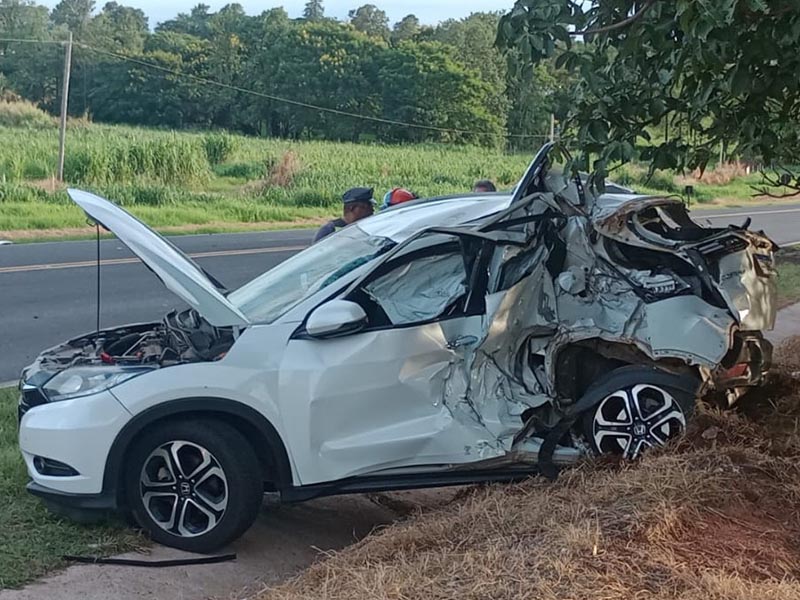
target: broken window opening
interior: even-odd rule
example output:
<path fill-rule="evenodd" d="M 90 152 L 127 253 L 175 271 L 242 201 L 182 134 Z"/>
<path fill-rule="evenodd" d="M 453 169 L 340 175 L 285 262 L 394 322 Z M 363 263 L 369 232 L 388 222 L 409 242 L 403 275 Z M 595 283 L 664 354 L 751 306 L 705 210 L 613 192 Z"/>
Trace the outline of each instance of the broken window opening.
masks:
<path fill-rule="evenodd" d="M 363 287 L 367 295 L 378 304 L 387 316 L 391 324 L 395 326 L 426 322 L 440 317 L 450 308 L 455 309 L 459 300 L 463 300 L 467 291 L 467 277 L 463 258 L 460 252 L 452 252 L 417 259 L 399 266 L 388 273 L 375 279 Z"/>

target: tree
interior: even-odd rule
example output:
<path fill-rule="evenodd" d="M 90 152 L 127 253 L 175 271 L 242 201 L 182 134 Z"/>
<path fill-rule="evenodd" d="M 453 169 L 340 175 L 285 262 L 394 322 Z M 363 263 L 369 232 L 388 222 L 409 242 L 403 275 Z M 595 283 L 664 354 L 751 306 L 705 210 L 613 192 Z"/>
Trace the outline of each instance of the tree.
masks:
<path fill-rule="evenodd" d="M 273 30 L 266 36 L 262 51 L 253 58 L 246 75 L 257 90 L 287 98 L 299 99 L 317 106 L 370 116 L 379 116 L 381 107 L 377 91 L 378 81 L 375 62 L 386 46 L 384 42 L 334 22 L 325 21 L 320 23 L 294 23 L 282 30 Z M 358 140 L 361 134 L 371 132 L 374 127 L 367 121 L 276 102 L 258 99 L 254 112 L 273 136 Z"/>
<path fill-rule="evenodd" d="M 391 36 L 391 40 L 394 45 L 404 41 L 412 39 L 420 32 L 421 25 L 419 19 L 414 14 L 409 14 L 394 25 Z"/>
<path fill-rule="evenodd" d="M 800 14 L 791 2 L 764 2 L 760 0 L 727 0 L 723 2 L 632 0 L 549 0 L 545 2 L 518 1 L 500 23 L 498 43 L 517 50 L 529 65 L 551 58 L 575 77 L 576 92 L 569 105 L 562 105 L 559 110 L 576 137 L 581 153 L 577 166 L 588 167 L 590 156 L 599 159 L 595 165 L 602 174 L 610 162 L 628 161 L 637 154 L 654 168 L 704 169 L 723 143 L 736 153 L 756 156 L 767 162 L 795 162 L 800 148 L 800 132 L 796 124 L 800 119 Z M 656 138 L 651 133 L 656 130 L 664 132 Z"/>
<path fill-rule="evenodd" d="M 500 15 L 492 13 L 474 13 L 468 17 L 460 20 L 451 19 L 443 22 L 437 27 L 434 35 L 434 39 L 452 47 L 459 62 L 478 74 L 483 82 L 487 84 L 487 106 L 493 114 L 502 115 L 504 124 L 510 105 L 507 91 L 513 89 L 510 81 L 505 56 L 494 46 Z"/>
<path fill-rule="evenodd" d="M 110 1 L 105 4 L 99 14 L 93 18 L 88 27 L 88 33 L 92 45 L 105 49 L 116 51 L 141 52 L 144 46 L 144 42 L 149 33 L 148 20 L 142 10 L 121 5 L 114 1 Z"/>
<path fill-rule="evenodd" d="M 503 115 L 495 114 L 488 108 L 489 86 L 480 79 L 477 73 L 456 62 L 454 50 L 442 44 L 433 42 L 418 43 L 405 42 L 381 54 L 379 60 L 378 85 L 382 94 L 383 116 L 389 119 L 452 131 L 439 131 L 410 127 L 386 127 L 381 130 L 381 138 L 396 141 L 421 141 L 425 140 L 465 142 L 500 146 L 504 140 Z M 488 133 L 488 136 L 459 133 L 451 130 L 468 130 Z"/>
<path fill-rule="evenodd" d="M 92 13 L 95 7 L 95 0 L 61 0 L 53 9 L 51 16 L 52 22 L 56 25 L 64 25 L 75 34 L 80 36 L 90 22 Z"/>
<path fill-rule="evenodd" d="M 179 13 L 174 19 L 163 22 L 156 27 L 156 31 L 170 31 L 192 35 L 203 38 L 208 38 L 209 34 L 210 6 L 202 3 L 193 7 L 189 13 Z"/>
<path fill-rule="evenodd" d="M 46 39 L 48 35 L 48 11 L 46 7 L 38 5 L 30 0 L 0 0 L 0 33 L 2 37 L 13 38 L 23 38 Z M 8 48 L 3 41 L 2 49 Z"/>
<path fill-rule="evenodd" d="M 378 9 L 374 4 L 367 4 L 349 12 L 350 23 L 358 30 L 372 36 L 388 39 L 390 34 L 389 27 L 389 20 L 385 11 Z"/>
<path fill-rule="evenodd" d="M 324 9 L 322 0 L 309 0 L 305 5 L 303 13 L 303 18 L 308 21 L 312 22 L 316 21 L 320 21 L 324 19 Z"/>
<path fill-rule="evenodd" d="M 15 42 L 0 41 L 0 71 L 5 77 L 9 86 L 23 97 L 39 104 L 50 111 L 58 105 L 59 84 L 61 79 L 59 63 L 63 64 L 63 49 L 60 45 L 50 44 L 23 44 Z M 0 39 L 34 39 L 47 40 L 52 39 L 49 23 L 48 9 L 27 0 L 0 0 Z"/>

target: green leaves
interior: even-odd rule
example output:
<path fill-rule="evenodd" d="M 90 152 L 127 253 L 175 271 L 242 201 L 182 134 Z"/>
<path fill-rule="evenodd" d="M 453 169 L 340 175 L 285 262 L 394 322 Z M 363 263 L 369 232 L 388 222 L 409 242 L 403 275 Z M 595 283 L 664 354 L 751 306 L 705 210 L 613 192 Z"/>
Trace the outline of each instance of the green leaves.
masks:
<path fill-rule="evenodd" d="M 603 144 L 607 142 L 608 138 L 609 130 L 607 123 L 601 120 L 594 120 L 589 122 L 588 127 L 588 132 L 594 142 Z"/>
<path fill-rule="evenodd" d="M 533 63 L 544 59 L 543 45 L 532 47 L 525 35 L 536 35 L 544 39 L 558 39 L 556 32 L 576 29 L 597 31 L 568 47 L 556 48 L 555 66 L 571 73 L 574 79 L 569 100 L 562 104 L 562 119 L 572 125 L 571 145 L 577 155 L 588 152 L 604 164 L 639 159 L 648 162 L 653 169 L 703 169 L 715 158 L 722 143 L 733 153 L 751 160 L 795 162 L 800 154 L 800 51 L 800 10 L 791 10 L 794 1 L 770 3 L 765 0 L 658 0 L 645 12 L 646 0 L 595 0 L 579 3 L 566 1 L 541 3 L 517 2 L 515 24 L 509 31 L 517 33 L 506 40 L 509 48 L 520 47 Z M 560 5 L 559 13 L 548 13 L 546 7 Z M 638 149 L 633 145 L 636 139 L 644 141 Z M 519 23 L 524 13 L 527 22 Z"/>

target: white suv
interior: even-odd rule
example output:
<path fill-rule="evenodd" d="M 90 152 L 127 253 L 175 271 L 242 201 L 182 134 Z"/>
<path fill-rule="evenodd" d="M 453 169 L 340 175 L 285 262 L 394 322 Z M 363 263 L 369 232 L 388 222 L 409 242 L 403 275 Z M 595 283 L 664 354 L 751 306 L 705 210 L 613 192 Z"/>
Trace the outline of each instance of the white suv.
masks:
<path fill-rule="evenodd" d="M 417 201 L 351 225 L 229 294 L 178 249 L 113 203 L 74 189 L 69 195 L 96 221 L 115 233 L 190 309 L 170 313 L 160 322 L 125 326 L 91 333 L 46 351 L 22 374 L 19 442 L 32 480 L 28 488 L 54 508 L 70 514 L 125 509 L 159 542 L 192 551 L 208 551 L 234 540 L 254 522 L 264 491 L 278 491 L 285 502 L 331 494 L 519 479 L 536 471 L 549 474 L 587 454 L 614 452 L 630 458 L 683 432 L 697 396 L 716 388 L 733 401 L 763 378 L 771 351 L 760 332 L 774 325 L 773 242 L 743 228 L 705 229 L 691 221 L 679 200 L 623 194 L 592 194 L 581 183 L 548 171 L 547 148 L 538 154 L 512 195 L 473 195 Z"/>

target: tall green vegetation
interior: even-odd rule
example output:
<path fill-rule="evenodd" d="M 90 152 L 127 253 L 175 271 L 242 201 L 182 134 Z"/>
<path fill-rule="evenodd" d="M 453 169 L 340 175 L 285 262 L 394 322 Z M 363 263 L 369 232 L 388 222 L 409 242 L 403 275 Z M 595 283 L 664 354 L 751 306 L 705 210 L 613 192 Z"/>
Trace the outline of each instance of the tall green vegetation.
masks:
<path fill-rule="evenodd" d="M 60 41 L 71 31 L 78 43 L 74 48 L 70 108 L 73 115 L 87 115 L 95 121 L 175 128 L 216 127 L 262 136 L 315 140 L 414 142 L 441 141 L 501 147 L 512 133 L 518 147 L 535 148 L 547 132 L 554 88 L 558 80 L 551 67 L 543 67 L 531 76 L 515 69 L 513 55 L 505 56 L 494 45 L 500 14 L 479 13 L 430 28 L 411 13 L 392 25 L 380 6 L 368 3 L 351 11 L 347 23 L 326 17 L 322 1 L 307 1 L 300 19 L 291 19 L 282 8 L 269 9 L 258 15 L 247 15 L 240 4 L 229 4 L 214 13 L 203 3 L 156 26 L 151 33 L 145 13 L 112 1 L 99 6 L 92 0 L 62 0 L 50 11 L 31 0 L 0 0 L 0 37 Z M 58 111 L 63 55 L 62 45 L 0 42 L 0 75 L 4 86 L 53 114 Z M 320 107 L 325 110 L 284 102 L 280 98 Z M 395 121 L 418 125 L 410 128 Z M 539 136 L 524 140 L 520 135 Z M 261 95 L 245 93 L 241 87 Z"/>
<path fill-rule="evenodd" d="M 96 192 L 120 203 L 154 227 L 189 226 L 207 227 L 209 231 L 238 227 L 243 223 L 286 222 L 330 216 L 341 211 L 341 193 L 356 185 L 374 186 L 380 194 L 396 186 L 405 186 L 426 197 L 468 191 L 476 180 L 488 177 L 509 189 L 519 177 L 531 157 L 527 154 L 512 154 L 473 146 L 362 144 L 258 138 L 225 133 L 173 132 L 124 126 L 84 123 L 70 130 L 65 176 L 68 185 Z M 0 126 L 0 231 L 23 230 L 79 228 L 85 225 L 85 216 L 68 198 L 63 188 L 54 181 L 59 132 L 55 120 L 29 105 L 0 102 L 0 123 L 10 122 L 13 127 Z"/>

